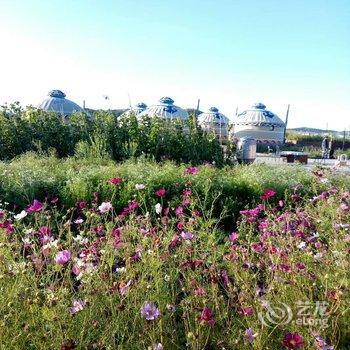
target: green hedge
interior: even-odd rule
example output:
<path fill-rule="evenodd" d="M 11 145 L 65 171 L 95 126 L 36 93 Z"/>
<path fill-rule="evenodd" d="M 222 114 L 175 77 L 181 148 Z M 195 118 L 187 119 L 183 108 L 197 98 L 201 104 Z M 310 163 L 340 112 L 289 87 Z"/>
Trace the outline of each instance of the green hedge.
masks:
<path fill-rule="evenodd" d="M 118 161 L 141 155 L 158 160 L 169 159 L 179 162 L 189 162 L 193 164 L 199 164 L 205 161 L 214 162 L 218 165 L 224 165 L 224 156 L 221 146 L 215 137 L 202 131 L 192 116 L 187 122 L 173 121 L 165 121 L 161 119 L 145 117 L 139 120 L 133 115 L 126 117 L 116 117 L 111 111 L 99 111 L 95 112 L 93 121 L 85 114 L 74 114 L 67 120 L 54 113 L 50 113 L 28 107 L 25 111 L 15 104 L 9 107 L 3 107 L 0 113 L 0 160 L 8 160 L 27 151 L 42 151 L 54 150 L 59 158 L 72 156 L 75 152 L 84 153 L 89 146 L 97 147 L 99 153 Z M 228 156 L 235 150 L 230 144 L 228 149 L 232 151 Z"/>

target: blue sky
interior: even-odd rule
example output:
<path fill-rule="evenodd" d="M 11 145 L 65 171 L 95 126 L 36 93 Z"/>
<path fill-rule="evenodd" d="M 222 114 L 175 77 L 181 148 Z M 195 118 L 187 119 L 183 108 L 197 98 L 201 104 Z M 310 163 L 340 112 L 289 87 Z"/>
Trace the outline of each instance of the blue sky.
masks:
<path fill-rule="evenodd" d="M 179 106 L 194 107 L 199 97 L 202 110 L 215 105 L 229 117 L 233 116 L 237 105 L 240 111 L 258 101 L 264 102 L 269 108 L 284 118 L 287 104 L 291 103 L 290 126 L 310 126 L 323 128 L 350 129 L 349 101 L 350 97 L 350 0 L 283 0 L 181 1 L 104 1 L 72 0 L 68 1 L 0 0 L 0 103 L 18 100 L 25 104 L 37 105 L 50 89 L 62 89 L 73 100 L 81 104 L 85 98 L 87 106 L 94 108 L 110 108 L 127 107 L 130 99 L 133 104 L 140 101 L 151 104 L 164 95 L 171 96 Z M 108 95 L 111 100 L 105 101 L 102 95 Z"/>

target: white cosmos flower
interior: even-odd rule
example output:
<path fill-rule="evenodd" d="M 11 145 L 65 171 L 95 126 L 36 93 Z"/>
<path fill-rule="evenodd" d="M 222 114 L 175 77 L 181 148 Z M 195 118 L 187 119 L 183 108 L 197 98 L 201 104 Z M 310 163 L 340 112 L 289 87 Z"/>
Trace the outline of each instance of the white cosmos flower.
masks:
<path fill-rule="evenodd" d="M 14 219 L 18 221 L 22 219 L 27 216 L 27 212 L 24 210 L 22 210 L 19 214 L 15 215 L 14 214 Z"/>
<path fill-rule="evenodd" d="M 306 243 L 305 242 L 301 242 L 297 247 L 302 250 L 306 247 Z"/>
<path fill-rule="evenodd" d="M 162 210 L 162 207 L 160 203 L 157 203 L 155 206 L 155 210 L 157 214 L 161 214 Z"/>
<path fill-rule="evenodd" d="M 98 208 L 101 213 L 107 213 L 108 211 L 112 209 L 112 204 L 109 202 L 102 202 L 100 206 Z"/>

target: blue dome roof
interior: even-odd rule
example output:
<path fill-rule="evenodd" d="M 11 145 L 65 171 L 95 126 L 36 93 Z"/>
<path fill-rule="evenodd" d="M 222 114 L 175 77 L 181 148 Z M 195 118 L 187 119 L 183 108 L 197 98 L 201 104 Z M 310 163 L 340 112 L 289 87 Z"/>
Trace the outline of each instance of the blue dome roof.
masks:
<path fill-rule="evenodd" d="M 53 90 L 48 93 L 48 97 L 41 102 L 38 106 L 38 108 L 47 111 L 55 112 L 64 116 L 68 116 L 75 112 L 84 112 L 84 110 L 77 104 L 65 98 L 66 94 L 59 90 Z"/>

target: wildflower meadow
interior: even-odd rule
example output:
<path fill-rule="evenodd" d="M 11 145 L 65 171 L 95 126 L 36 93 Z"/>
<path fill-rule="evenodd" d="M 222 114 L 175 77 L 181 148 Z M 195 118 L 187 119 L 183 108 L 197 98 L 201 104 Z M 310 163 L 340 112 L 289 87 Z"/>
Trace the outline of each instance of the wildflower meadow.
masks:
<path fill-rule="evenodd" d="M 241 166 L 219 169 L 209 163 L 196 167 L 168 162 L 160 164 L 144 160 L 133 160 L 119 165 L 104 159 L 94 162 L 28 154 L 9 162 L 0 164 L 0 191 L 1 197 L 0 220 L 0 329 L 1 349 L 199 349 L 329 349 L 349 349 L 350 339 L 349 287 L 350 275 L 350 207 L 349 178 L 323 169 L 316 169 L 312 172 L 299 168 L 256 166 Z"/>

